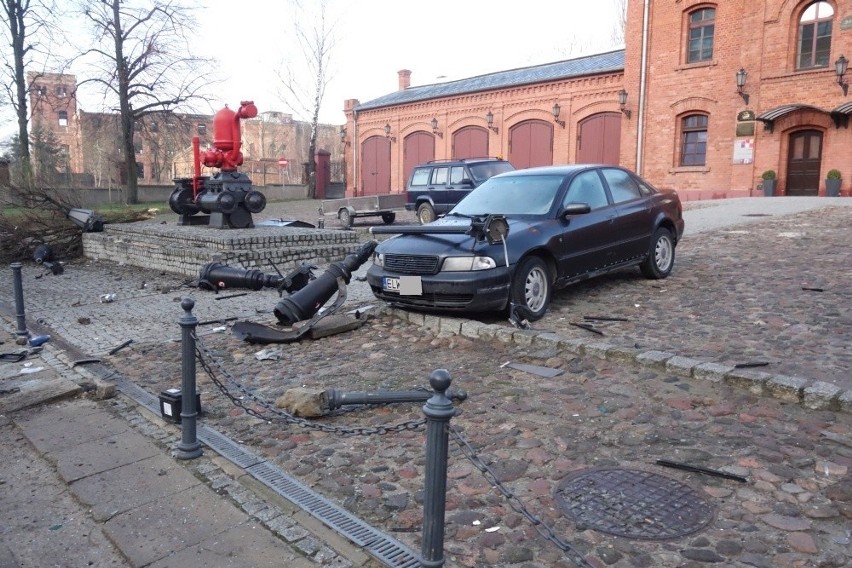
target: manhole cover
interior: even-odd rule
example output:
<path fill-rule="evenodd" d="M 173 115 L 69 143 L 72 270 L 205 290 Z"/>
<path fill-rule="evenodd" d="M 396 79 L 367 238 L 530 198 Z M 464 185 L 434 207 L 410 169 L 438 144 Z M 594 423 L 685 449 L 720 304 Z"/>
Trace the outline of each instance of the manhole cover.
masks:
<path fill-rule="evenodd" d="M 660 475 L 640 470 L 617 468 L 593 468 L 575 472 L 560 482 L 554 496 L 567 516 L 580 526 L 600 531 L 612 535 L 635 539 L 660 540 L 680 537 L 700 530 L 712 521 L 715 513 L 712 505 L 691 488 L 676 480 Z"/>

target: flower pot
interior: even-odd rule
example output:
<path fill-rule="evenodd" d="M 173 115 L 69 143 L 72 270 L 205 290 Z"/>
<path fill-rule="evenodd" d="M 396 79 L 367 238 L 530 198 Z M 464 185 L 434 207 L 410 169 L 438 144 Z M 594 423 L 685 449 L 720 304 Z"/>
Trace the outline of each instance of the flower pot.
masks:
<path fill-rule="evenodd" d="M 771 180 L 764 180 L 763 183 L 764 196 L 773 196 L 774 194 L 777 180 L 773 179 Z"/>
<path fill-rule="evenodd" d="M 826 192 L 827 196 L 831 197 L 835 197 L 839 196 L 840 192 L 840 188 L 842 183 L 842 179 L 825 179 L 826 188 Z"/>

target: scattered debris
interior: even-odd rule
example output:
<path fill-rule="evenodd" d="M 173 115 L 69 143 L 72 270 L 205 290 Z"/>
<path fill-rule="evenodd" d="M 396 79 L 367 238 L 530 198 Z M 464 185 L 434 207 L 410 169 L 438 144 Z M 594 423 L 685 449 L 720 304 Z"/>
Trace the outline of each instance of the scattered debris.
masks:
<path fill-rule="evenodd" d="M 224 325 L 227 322 L 239 319 L 235 316 L 233 317 L 223 318 L 211 320 L 206 320 L 198 323 L 197 326 L 201 326 L 215 324 L 220 324 Z"/>
<path fill-rule="evenodd" d="M 280 360 L 282 353 L 281 349 L 271 348 L 267 348 L 262 350 L 255 353 L 255 358 L 260 361 L 265 360 L 272 360 L 276 361 Z"/>
<path fill-rule="evenodd" d="M 746 483 L 747 479 L 741 476 L 717 470 L 680 463 L 662 459 L 659 459 L 655 462 L 659 465 L 691 472 L 696 473 L 701 473 L 733 480 L 744 483 Z"/>
<path fill-rule="evenodd" d="M 819 292 L 823 292 L 824 290 L 823 288 L 815 287 L 802 287 L 801 289 L 804 291 L 810 291 Z"/>
<path fill-rule="evenodd" d="M 572 325 L 586 330 L 599 335 L 603 336 L 605 334 L 600 330 L 594 326 L 589 324 L 574 322 L 568 322 Z"/>
<path fill-rule="evenodd" d="M 584 316 L 583 319 L 589 321 L 631 321 L 627 318 L 617 317 L 603 316 Z"/>
<path fill-rule="evenodd" d="M 565 371 L 562 370 L 548 367 L 529 364 L 515 363 L 510 361 L 501 365 L 501 368 L 506 367 L 526 372 L 547 378 L 551 378 L 560 375 Z"/>
<path fill-rule="evenodd" d="M 87 325 L 91 324 L 91 322 L 90 318 L 86 317 L 81 317 L 77 320 L 79 324 L 83 325 Z"/>
<path fill-rule="evenodd" d="M 96 363 L 100 363 L 100 359 L 94 358 L 87 358 L 83 359 L 75 360 L 72 364 L 72 368 L 81 365 Z"/>
<path fill-rule="evenodd" d="M 50 340 L 51 336 L 49 335 L 37 335 L 39 336 L 34 336 L 30 338 L 28 343 L 32 347 L 37 347 L 42 345 Z"/>
<path fill-rule="evenodd" d="M 131 344 L 134 340 L 130 339 L 111 349 L 108 353 L 109 355 L 113 355 Z"/>
<path fill-rule="evenodd" d="M 21 374 L 28 374 L 37 373 L 45 369 L 43 368 L 45 367 L 25 367 L 18 373 Z"/>
<path fill-rule="evenodd" d="M 101 303 L 110 303 L 114 301 L 116 297 L 116 294 L 112 293 L 113 294 L 101 294 L 99 297 Z"/>
<path fill-rule="evenodd" d="M 234 298 L 248 295 L 245 291 L 240 293 L 236 293 L 223 296 L 217 296 L 213 299 L 216 300 L 221 300 Z"/>
<path fill-rule="evenodd" d="M 760 361 L 752 362 L 738 363 L 733 366 L 736 368 L 750 368 L 768 366 L 770 362 Z"/>
<path fill-rule="evenodd" d="M 21 391 L 19 387 L 11 387 L 13 388 L 4 389 L 0 389 L 0 395 L 4 395 L 17 393 Z"/>

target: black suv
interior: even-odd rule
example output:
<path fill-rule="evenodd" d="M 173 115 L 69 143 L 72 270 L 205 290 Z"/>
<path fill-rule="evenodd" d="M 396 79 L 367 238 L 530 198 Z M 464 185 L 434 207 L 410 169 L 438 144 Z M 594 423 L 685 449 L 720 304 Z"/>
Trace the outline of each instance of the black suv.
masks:
<path fill-rule="evenodd" d="M 466 158 L 450 160 L 434 160 L 418 166 L 413 171 L 406 187 L 407 197 L 406 210 L 415 211 L 421 224 L 425 224 L 435 220 L 437 216 L 445 214 L 473 189 L 494 175 L 510 171 L 515 169 L 509 162 L 498 158 Z"/>

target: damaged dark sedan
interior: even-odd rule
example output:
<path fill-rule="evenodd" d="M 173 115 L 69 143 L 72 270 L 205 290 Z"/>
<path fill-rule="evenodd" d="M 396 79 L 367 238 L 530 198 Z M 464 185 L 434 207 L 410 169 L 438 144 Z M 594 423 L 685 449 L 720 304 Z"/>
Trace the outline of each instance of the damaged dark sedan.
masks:
<path fill-rule="evenodd" d="M 532 168 L 505 173 L 491 178 L 469 194 L 445 216 L 424 226 L 373 228 L 376 233 L 400 233 L 378 244 L 366 278 L 376 298 L 401 306 L 430 311 L 457 312 L 507 311 L 512 321 L 536 321 L 546 314 L 553 291 L 592 277 L 628 267 L 638 267 L 646 278 L 665 279 L 673 269 L 676 246 L 684 231 L 681 201 L 674 190 L 659 190 L 629 170 L 615 166 L 586 164 Z"/>

